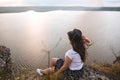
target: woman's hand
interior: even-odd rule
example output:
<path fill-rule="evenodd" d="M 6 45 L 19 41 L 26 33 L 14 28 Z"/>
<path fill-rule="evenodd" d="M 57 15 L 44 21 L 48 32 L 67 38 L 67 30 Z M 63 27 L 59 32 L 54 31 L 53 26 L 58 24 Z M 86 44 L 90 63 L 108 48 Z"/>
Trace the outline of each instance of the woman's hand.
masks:
<path fill-rule="evenodd" d="M 56 72 L 55 71 L 54 76 L 58 76 L 59 74 L 60 73 Z"/>
<path fill-rule="evenodd" d="M 56 71 L 53 75 L 53 79 L 56 80 L 57 80 L 59 75 Z"/>
<path fill-rule="evenodd" d="M 82 38 L 84 42 L 87 47 L 91 46 L 94 42 L 92 42 L 87 38 L 83 35 Z"/>
<path fill-rule="evenodd" d="M 67 55 L 65 58 L 65 61 L 63 65 L 55 74 L 57 75 L 61 73 L 67 69 L 68 69 L 72 61 Z"/>

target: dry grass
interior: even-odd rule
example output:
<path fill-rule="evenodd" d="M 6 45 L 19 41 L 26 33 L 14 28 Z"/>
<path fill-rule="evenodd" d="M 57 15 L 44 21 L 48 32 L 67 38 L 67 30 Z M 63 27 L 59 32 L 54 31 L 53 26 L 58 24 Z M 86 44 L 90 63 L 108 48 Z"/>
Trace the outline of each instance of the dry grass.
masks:
<path fill-rule="evenodd" d="M 101 64 L 95 63 L 91 64 L 92 67 L 98 70 L 103 73 L 107 76 L 114 79 L 115 80 L 120 80 L 120 62 L 113 64 Z"/>
<path fill-rule="evenodd" d="M 19 70 L 14 71 L 14 76 L 15 74 L 14 79 L 15 80 L 64 80 L 64 76 L 62 75 L 57 78 L 52 74 L 51 73 L 50 78 L 48 75 L 43 77 L 36 76 L 38 77 L 33 78 L 33 74 L 35 71 L 34 70 L 30 70 L 25 67 L 23 67 Z M 90 66 L 98 70 L 103 73 L 110 78 L 112 78 L 114 80 L 120 80 L 120 62 L 118 62 L 114 64 L 108 64 L 96 63 L 92 63 Z"/>
<path fill-rule="evenodd" d="M 57 77 L 53 74 L 42 76 L 44 77 L 36 76 L 35 75 L 35 71 L 33 70 L 30 71 L 30 70 L 24 67 L 23 66 L 20 70 L 14 71 L 14 79 L 12 80 L 64 80 L 64 76 L 62 74 L 58 76 L 60 77 Z"/>

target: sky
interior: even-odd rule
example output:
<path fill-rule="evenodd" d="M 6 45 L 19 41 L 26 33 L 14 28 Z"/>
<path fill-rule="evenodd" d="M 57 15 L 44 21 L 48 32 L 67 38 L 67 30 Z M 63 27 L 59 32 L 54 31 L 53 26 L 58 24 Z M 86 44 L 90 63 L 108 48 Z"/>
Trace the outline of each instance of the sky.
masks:
<path fill-rule="evenodd" d="M 0 0 L 0 6 L 120 6 L 120 0 Z"/>

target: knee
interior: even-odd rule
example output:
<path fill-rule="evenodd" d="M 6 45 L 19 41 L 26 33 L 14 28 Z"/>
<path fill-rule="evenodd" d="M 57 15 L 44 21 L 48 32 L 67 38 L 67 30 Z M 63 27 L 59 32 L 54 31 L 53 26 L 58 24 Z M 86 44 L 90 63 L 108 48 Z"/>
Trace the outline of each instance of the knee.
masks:
<path fill-rule="evenodd" d="M 59 58 L 52 58 L 51 60 L 51 64 L 54 66 Z"/>

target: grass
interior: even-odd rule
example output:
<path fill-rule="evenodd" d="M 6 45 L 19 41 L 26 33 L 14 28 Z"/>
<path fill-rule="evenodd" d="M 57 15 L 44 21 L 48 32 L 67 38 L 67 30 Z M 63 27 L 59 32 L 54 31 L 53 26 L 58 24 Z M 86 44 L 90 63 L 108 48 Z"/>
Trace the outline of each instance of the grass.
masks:
<path fill-rule="evenodd" d="M 92 67 L 98 70 L 103 73 L 110 78 L 114 79 L 115 80 L 120 80 L 120 62 L 118 62 L 113 64 L 109 64 L 95 63 L 91 64 Z"/>
<path fill-rule="evenodd" d="M 47 75 L 43 77 L 40 77 L 38 76 L 33 79 L 33 73 L 36 71 L 32 70 L 27 69 L 29 68 L 23 67 L 22 68 L 18 70 L 14 70 L 14 80 L 64 80 L 64 75 L 59 75 L 59 77 L 55 77 L 53 74 Z M 114 64 L 109 64 L 97 63 L 93 63 L 90 65 L 91 67 L 96 69 L 103 73 L 104 74 L 108 77 L 113 79 L 114 80 L 120 80 L 120 62 L 118 62 Z"/>
<path fill-rule="evenodd" d="M 40 77 L 40 76 L 35 76 L 35 70 L 31 70 L 25 67 L 21 67 L 22 68 L 16 69 L 15 68 L 13 69 L 14 79 L 13 80 L 64 80 L 63 78 L 65 77 L 63 75 L 59 75 L 59 77 L 54 76 L 54 74 L 50 74 L 50 75 L 45 75 L 46 76 Z M 35 77 L 34 76 L 35 76 Z"/>

